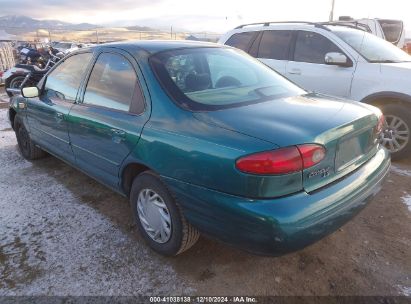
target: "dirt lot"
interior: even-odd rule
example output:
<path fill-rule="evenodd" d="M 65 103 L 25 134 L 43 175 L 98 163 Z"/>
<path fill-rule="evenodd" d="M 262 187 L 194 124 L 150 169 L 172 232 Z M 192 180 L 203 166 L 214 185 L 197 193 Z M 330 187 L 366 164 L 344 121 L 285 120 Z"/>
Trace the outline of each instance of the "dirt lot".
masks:
<path fill-rule="evenodd" d="M 386 182 L 381 193 L 363 212 L 337 232 L 300 252 L 277 258 L 253 256 L 214 241 L 203 238 L 189 251 L 175 258 L 164 258 L 150 251 L 136 232 L 127 200 L 53 157 L 31 163 L 23 159 L 17 149 L 15 137 L 6 118 L 6 109 L 1 109 L 0 117 L 0 295 L 180 295 L 184 294 L 223 295 L 411 295 L 411 160 L 394 164 L 391 175 Z"/>

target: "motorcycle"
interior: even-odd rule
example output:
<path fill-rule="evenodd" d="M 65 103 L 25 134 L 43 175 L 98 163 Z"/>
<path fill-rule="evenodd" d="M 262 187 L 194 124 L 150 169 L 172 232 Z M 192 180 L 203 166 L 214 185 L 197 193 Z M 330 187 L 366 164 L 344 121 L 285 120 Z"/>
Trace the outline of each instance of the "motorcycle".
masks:
<path fill-rule="evenodd" d="M 36 65 L 24 64 L 18 64 L 14 67 L 6 71 L 3 76 L 4 81 L 7 94 L 10 98 L 16 94 L 20 94 L 22 87 L 35 86 L 48 71 L 52 67 L 64 56 L 61 52 L 56 54 L 50 50 L 49 54 L 49 58 L 44 68 L 40 68 Z"/>
<path fill-rule="evenodd" d="M 27 64 L 36 65 L 40 68 L 43 68 L 45 62 L 44 58 L 42 54 L 42 48 L 37 48 L 37 46 L 33 44 L 26 44 L 26 45 L 22 47 L 19 51 L 19 60 L 21 64 Z"/>

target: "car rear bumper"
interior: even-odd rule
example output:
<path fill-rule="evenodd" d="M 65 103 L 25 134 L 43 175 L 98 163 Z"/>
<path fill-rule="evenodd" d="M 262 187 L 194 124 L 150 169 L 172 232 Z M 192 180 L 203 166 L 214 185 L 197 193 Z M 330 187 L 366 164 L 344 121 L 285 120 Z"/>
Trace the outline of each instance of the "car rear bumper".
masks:
<path fill-rule="evenodd" d="M 389 171 L 390 165 L 390 156 L 386 150 L 380 149 L 373 158 L 349 175 L 329 185 L 311 193 L 301 192 L 280 198 L 270 199 L 248 199 L 227 194 L 164 177 L 165 181 L 176 196 L 188 221 L 202 232 L 223 241 L 251 252 L 267 255 L 279 255 L 300 249 L 311 244 L 336 230 L 358 213 L 380 190 L 382 181 Z"/>

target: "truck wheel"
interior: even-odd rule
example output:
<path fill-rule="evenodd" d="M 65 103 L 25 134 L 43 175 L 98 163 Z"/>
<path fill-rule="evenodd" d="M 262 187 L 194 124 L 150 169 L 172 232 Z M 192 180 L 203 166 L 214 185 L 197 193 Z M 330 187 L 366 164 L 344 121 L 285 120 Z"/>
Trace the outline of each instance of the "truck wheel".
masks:
<path fill-rule="evenodd" d="M 150 247 L 155 251 L 166 256 L 175 256 L 185 251 L 195 244 L 199 237 L 199 232 L 187 222 L 176 200 L 157 175 L 150 171 L 146 171 L 135 178 L 130 193 L 130 201 L 134 217 L 141 234 Z"/>
<path fill-rule="evenodd" d="M 396 104 L 389 104 L 381 107 L 381 109 L 384 114 L 386 121 L 386 125 L 384 130 L 382 134 L 381 144 L 390 151 L 393 160 L 398 160 L 402 159 L 411 155 L 411 110 L 400 105 Z"/>
<path fill-rule="evenodd" d="M 34 144 L 31 140 L 29 134 L 26 129 L 24 125 L 19 121 L 21 120 L 16 119 L 14 124 L 14 128 L 16 135 L 19 148 L 21 153 L 25 159 L 29 160 L 33 160 L 42 158 L 47 155 L 46 154 L 46 153 Z"/>

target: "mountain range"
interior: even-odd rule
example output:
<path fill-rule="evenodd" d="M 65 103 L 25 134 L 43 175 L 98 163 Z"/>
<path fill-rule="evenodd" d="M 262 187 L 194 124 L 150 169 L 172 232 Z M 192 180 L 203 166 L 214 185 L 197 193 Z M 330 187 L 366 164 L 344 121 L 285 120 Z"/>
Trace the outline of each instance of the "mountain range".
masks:
<path fill-rule="evenodd" d="M 87 23 L 74 24 L 57 20 L 40 20 L 31 18 L 26 16 L 12 15 L 6 16 L 0 16 L 0 29 L 29 30 L 43 29 L 54 30 L 91 30 L 101 28 L 104 26 Z M 153 31 L 157 29 L 151 27 L 134 25 L 124 27 L 130 30 L 145 31 Z"/>
<path fill-rule="evenodd" d="M 57 20 L 41 20 L 35 19 L 25 16 L 11 15 L 6 16 L 0 16 L 0 28 L 7 29 L 7 28 L 24 29 L 53 29 L 76 30 L 89 30 L 99 28 L 100 26 L 92 24 L 86 23 L 75 24 L 61 21 Z"/>

